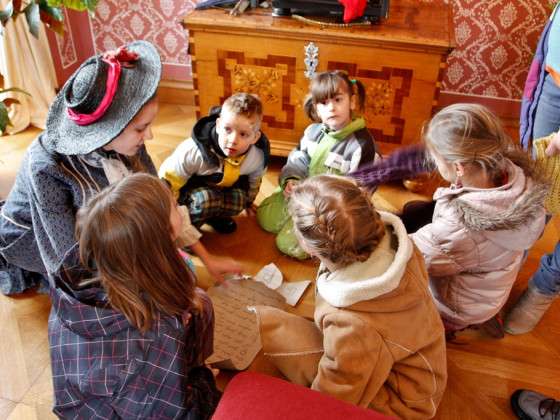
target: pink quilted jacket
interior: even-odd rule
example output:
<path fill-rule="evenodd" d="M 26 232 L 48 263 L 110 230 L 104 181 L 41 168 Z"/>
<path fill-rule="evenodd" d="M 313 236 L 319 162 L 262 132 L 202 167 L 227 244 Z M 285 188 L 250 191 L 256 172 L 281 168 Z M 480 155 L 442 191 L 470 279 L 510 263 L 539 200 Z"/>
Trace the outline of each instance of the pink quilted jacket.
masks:
<path fill-rule="evenodd" d="M 524 251 L 530 248 L 542 233 L 545 223 L 545 211 L 543 205 L 547 187 L 526 175 L 522 168 L 510 162 L 508 169 L 509 181 L 506 185 L 491 189 L 463 188 L 439 188 L 434 195 L 436 206 L 432 222 L 410 236 L 424 257 L 430 278 L 430 288 L 441 316 L 448 323 L 458 328 L 483 322 L 494 316 L 505 303 L 524 259 Z"/>

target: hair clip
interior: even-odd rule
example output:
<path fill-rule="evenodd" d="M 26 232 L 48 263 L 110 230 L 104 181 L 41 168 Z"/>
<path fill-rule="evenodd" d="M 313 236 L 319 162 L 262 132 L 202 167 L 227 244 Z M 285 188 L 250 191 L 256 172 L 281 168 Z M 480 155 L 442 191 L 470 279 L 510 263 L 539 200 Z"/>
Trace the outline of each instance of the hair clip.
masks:
<path fill-rule="evenodd" d="M 356 84 L 356 79 L 350 79 L 350 81 L 352 84 Z"/>

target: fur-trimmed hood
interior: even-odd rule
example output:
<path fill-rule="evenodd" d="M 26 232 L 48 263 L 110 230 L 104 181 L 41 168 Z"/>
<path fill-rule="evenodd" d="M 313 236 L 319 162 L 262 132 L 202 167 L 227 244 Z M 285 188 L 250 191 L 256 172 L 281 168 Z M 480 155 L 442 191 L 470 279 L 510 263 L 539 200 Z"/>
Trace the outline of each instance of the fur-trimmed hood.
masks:
<path fill-rule="evenodd" d="M 544 210 L 544 202 L 548 189 L 548 185 L 542 182 L 529 177 L 522 168 L 510 161 L 507 166 L 508 174 L 508 182 L 504 185 L 493 189 L 463 188 L 439 188 L 434 195 L 434 200 L 446 200 L 455 211 L 466 228 L 473 231 L 484 231 L 484 235 L 490 240 L 508 249 L 528 249 L 536 239 L 535 235 L 540 235 L 539 228 L 535 226 L 543 223 L 539 217 Z M 519 235 L 519 231 L 526 231 L 527 235 Z"/>

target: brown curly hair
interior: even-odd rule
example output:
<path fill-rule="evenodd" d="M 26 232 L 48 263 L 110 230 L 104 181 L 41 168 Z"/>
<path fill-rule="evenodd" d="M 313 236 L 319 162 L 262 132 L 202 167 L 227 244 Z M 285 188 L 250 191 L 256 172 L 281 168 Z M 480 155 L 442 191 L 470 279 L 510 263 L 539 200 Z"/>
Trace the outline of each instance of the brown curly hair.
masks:
<path fill-rule="evenodd" d="M 339 268 L 345 267 L 355 262 L 362 262 L 368 259 L 385 234 L 385 227 L 379 215 L 375 210 L 368 194 L 359 188 L 353 180 L 339 176 L 329 175 L 319 175 L 305 180 L 293 188 L 289 203 L 289 210 L 293 220 L 296 233 L 315 254 L 332 262 Z"/>
<path fill-rule="evenodd" d="M 227 109 L 236 115 L 242 115 L 249 119 L 254 119 L 254 127 L 255 131 L 259 131 L 261 123 L 263 112 L 262 104 L 258 96 L 251 94 L 242 92 L 234 94 L 225 100 L 222 106 L 222 109 Z"/>

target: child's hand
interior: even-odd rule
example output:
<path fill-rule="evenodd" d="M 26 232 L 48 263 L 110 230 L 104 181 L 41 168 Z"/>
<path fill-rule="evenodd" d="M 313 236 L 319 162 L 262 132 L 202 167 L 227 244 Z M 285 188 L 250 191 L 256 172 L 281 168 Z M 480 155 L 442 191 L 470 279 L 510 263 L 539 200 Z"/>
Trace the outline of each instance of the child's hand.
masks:
<path fill-rule="evenodd" d="M 293 189 L 297 183 L 297 181 L 295 180 L 288 180 L 285 185 L 283 193 L 285 198 L 289 198 Z"/>
<path fill-rule="evenodd" d="M 257 211 L 257 207 L 254 203 L 249 207 L 248 207 L 245 209 L 247 216 L 252 217 L 256 217 Z"/>
<path fill-rule="evenodd" d="M 215 379 L 217 377 L 220 372 L 220 370 L 216 368 L 214 368 L 210 365 L 208 364 L 204 365 L 211 371 Z"/>
<path fill-rule="evenodd" d="M 239 275 L 244 271 L 242 266 L 231 258 L 223 257 L 211 256 L 206 263 L 206 267 L 208 271 L 215 281 L 219 284 L 223 283 L 226 275 L 230 274 Z"/>
<path fill-rule="evenodd" d="M 548 147 L 546 148 L 545 152 L 547 156 L 552 156 L 560 154 L 560 131 L 558 132 L 557 132 L 549 143 Z"/>

